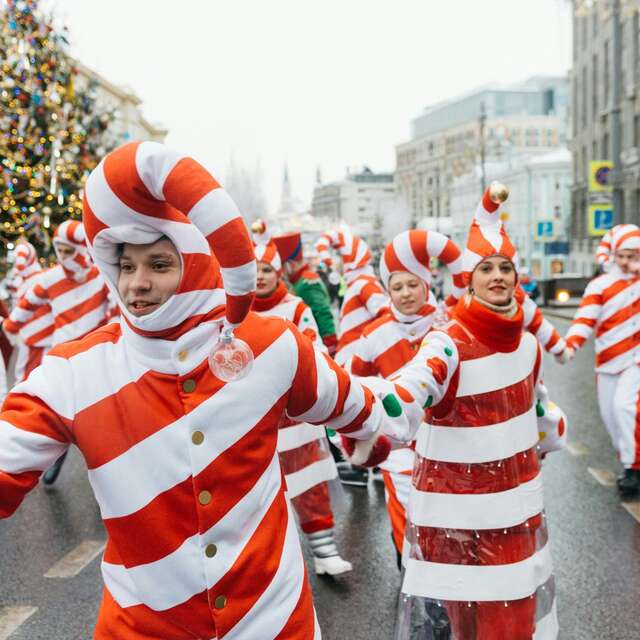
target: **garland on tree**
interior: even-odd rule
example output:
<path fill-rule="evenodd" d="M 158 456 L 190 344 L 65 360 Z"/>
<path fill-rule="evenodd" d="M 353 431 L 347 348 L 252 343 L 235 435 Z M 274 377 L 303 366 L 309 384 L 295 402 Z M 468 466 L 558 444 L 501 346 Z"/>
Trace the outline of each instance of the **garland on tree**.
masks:
<path fill-rule="evenodd" d="M 0 237 L 8 249 L 23 236 L 34 244 L 45 262 L 51 251 L 50 232 L 67 218 L 80 218 L 82 210 L 82 188 L 89 173 L 117 141 L 108 129 L 115 116 L 113 109 L 101 109 L 96 102 L 96 85 L 91 83 L 85 88 L 76 83 L 78 72 L 67 50 L 68 42 L 66 29 L 55 30 L 52 16 L 45 16 L 38 8 L 39 0 L 8 0 L 0 13 Z"/>

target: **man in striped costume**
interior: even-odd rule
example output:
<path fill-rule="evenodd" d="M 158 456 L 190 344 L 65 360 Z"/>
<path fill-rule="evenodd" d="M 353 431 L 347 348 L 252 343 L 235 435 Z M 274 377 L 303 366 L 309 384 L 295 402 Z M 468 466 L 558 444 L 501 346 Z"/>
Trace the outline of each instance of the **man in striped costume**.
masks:
<path fill-rule="evenodd" d="M 75 442 L 86 461 L 91 482 L 108 535 L 102 566 L 105 589 L 94 637 L 99 640 L 212 640 L 306 640 L 320 636 L 295 525 L 287 505 L 276 446 L 279 425 L 284 414 L 298 422 L 325 423 L 356 438 L 371 438 L 381 424 L 382 410 L 370 392 L 354 382 L 287 320 L 247 315 L 254 297 L 256 266 L 252 244 L 236 205 L 210 174 L 194 161 L 153 142 L 130 143 L 108 154 L 88 178 L 84 196 L 84 221 L 91 253 L 119 305 L 122 320 L 94 331 L 83 339 L 54 347 L 31 376 L 8 396 L 0 416 L 0 517 L 9 517 L 51 462 Z M 255 357 L 244 378 L 227 384 L 213 374 L 206 360 L 221 334 L 235 326 L 236 337 L 247 342 Z"/>
<path fill-rule="evenodd" d="M 339 364 L 346 365 L 357 348 L 357 343 L 365 327 L 388 306 L 388 300 L 370 264 L 371 256 L 369 248 L 362 239 L 354 235 L 346 228 L 339 230 L 332 230 L 322 235 L 315 245 L 320 258 L 328 267 L 332 267 L 332 259 L 329 252 L 330 247 L 335 249 L 341 257 L 343 274 L 347 284 L 347 289 L 340 310 L 340 326 L 338 343 L 335 358 Z"/>
<path fill-rule="evenodd" d="M 558 636 L 552 569 L 544 511 L 539 454 L 561 447 L 566 436 L 563 414 L 548 403 L 546 391 L 541 384 L 541 348 L 533 336 L 523 330 L 523 312 L 513 295 L 517 280 L 516 253 L 499 220 L 500 204 L 507 198 L 507 188 L 494 183 L 484 194 L 471 227 L 462 263 L 469 291 L 456 306 L 451 323 L 428 334 L 414 360 L 392 379 L 401 411 L 396 411 L 396 427 L 387 434 L 407 441 L 417 432 L 416 459 L 408 512 L 410 549 L 403 582 L 397 638 L 450 637 L 459 640 L 552 640 Z M 362 460 L 381 438 L 355 445 L 353 456 Z M 425 407 L 427 421 L 421 424 Z"/>
<path fill-rule="evenodd" d="M 14 381 L 19 382 L 25 379 L 33 369 L 41 363 L 45 350 L 50 347 L 54 326 L 53 316 L 49 304 L 43 304 L 29 316 L 25 323 L 18 322 L 9 315 L 3 322 L 3 330 L 9 341 L 16 345 L 18 350 L 14 370 Z M 18 244 L 15 253 L 15 268 L 20 277 L 20 285 L 16 293 L 16 305 L 20 302 L 26 293 L 41 280 L 44 273 L 38 259 L 35 247 L 30 243 L 23 241 Z M 22 310 L 14 309 L 13 318 L 20 316 Z"/>
<path fill-rule="evenodd" d="M 581 303 L 566 337 L 567 342 L 572 350 L 582 347 L 595 329 L 596 375 L 598 399 L 601 416 L 625 471 L 618 481 L 619 492 L 626 497 L 640 494 L 640 353 L 640 277 L 635 268 L 640 257 L 640 229 L 634 224 L 623 224 L 615 227 L 605 235 L 598 249 L 597 260 L 606 272 L 591 281 L 586 289 Z"/>
<path fill-rule="evenodd" d="M 430 258 L 437 258 L 448 267 L 455 287 L 462 286 L 462 259 L 460 251 L 453 241 L 438 232 L 411 229 L 400 234 L 385 248 L 380 261 L 381 280 L 391 299 L 388 312 L 368 325 L 364 330 L 351 363 L 351 373 L 360 376 L 379 376 L 387 379 L 394 375 L 414 357 L 424 337 L 433 325 L 438 303 L 429 285 L 431 280 Z M 405 544 L 406 513 L 415 458 L 414 449 L 415 445 L 412 441 L 411 446 L 396 448 L 380 466 L 385 486 L 385 495 L 399 567 Z"/>

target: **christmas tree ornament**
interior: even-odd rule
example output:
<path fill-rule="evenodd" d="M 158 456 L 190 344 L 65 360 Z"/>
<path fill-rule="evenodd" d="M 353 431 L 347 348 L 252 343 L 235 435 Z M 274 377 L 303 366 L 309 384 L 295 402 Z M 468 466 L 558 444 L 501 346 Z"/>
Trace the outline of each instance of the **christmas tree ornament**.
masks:
<path fill-rule="evenodd" d="M 208 359 L 209 366 L 211 371 L 216 377 L 225 382 L 232 382 L 240 380 L 246 376 L 252 369 L 254 358 L 252 350 L 246 342 L 234 336 L 232 327 L 224 326 L 220 333 L 219 339 L 210 352 Z"/>

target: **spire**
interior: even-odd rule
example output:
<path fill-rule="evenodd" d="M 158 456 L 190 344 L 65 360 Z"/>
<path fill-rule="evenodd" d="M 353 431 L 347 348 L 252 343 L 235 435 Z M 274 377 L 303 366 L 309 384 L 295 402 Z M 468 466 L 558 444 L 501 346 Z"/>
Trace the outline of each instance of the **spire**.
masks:
<path fill-rule="evenodd" d="M 320 185 L 322 184 L 321 169 L 320 165 L 317 165 L 316 170 L 316 185 Z"/>
<path fill-rule="evenodd" d="M 281 196 L 281 200 L 280 211 L 284 212 L 288 212 L 292 211 L 293 206 L 292 197 L 291 186 L 289 178 L 288 164 L 286 160 L 284 166 L 282 189 Z"/>

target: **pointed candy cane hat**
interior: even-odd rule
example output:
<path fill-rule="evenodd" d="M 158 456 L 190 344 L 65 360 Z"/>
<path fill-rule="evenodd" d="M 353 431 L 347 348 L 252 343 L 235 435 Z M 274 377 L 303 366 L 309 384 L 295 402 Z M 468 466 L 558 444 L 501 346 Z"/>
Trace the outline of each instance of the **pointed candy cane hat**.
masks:
<path fill-rule="evenodd" d="M 278 249 L 271 236 L 264 221 L 259 219 L 252 223 L 251 228 L 254 244 L 254 251 L 257 262 L 264 262 L 270 264 L 279 275 L 282 271 L 282 263 Z"/>
<path fill-rule="evenodd" d="M 240 324 L 250 310 L 255 291 L 256 265 L 251 239 L 237 207 L 231 198 L 207 170 L 194 160 L 155 142 L 131 142 L 111 151 L 90 174 L 84 192 L 83 213 L 90 251 L 109 286 L 119 301 L 123 317 L 134 331 L 153 337 L 175 336 L 224 307 L 227 325 L 234 326 Z M 150 315 L 137 317 L 130 314 L 120 300 L 117 290 L 119 271 L 119 250 L 122 243 L 145 244 L 156 242 L 164 236 L 168 237 L 180 255 L 182 266 L 182 277 L 176 293 Z"/>

